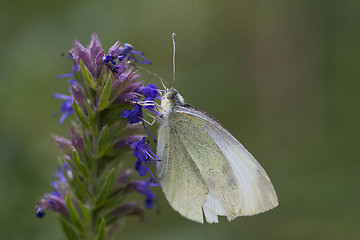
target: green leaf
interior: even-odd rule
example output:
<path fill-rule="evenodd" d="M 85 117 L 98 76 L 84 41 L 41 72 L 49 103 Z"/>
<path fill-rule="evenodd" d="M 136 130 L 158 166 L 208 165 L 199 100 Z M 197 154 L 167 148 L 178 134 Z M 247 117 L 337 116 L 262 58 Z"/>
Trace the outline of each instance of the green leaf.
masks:
<path fill-rule="evenodd" d="M 73 182 L 76 188 L 76 190 L 80 191 L 81 198 L 82 200 L 85 194 L 93 200 L 93 197 L 85 184 L 75 175 L 73 177 Z"/>
<path fill-rule="evenodd" d="M 103 156 L 106 151 L 107 151 L 109 144 L 109 128 L 106 124 L 102 129 L 100 133 L 100 135 L 97 144 L 97 156 L 99 157 Z"/>
<path fill-rule="evenodd" d="M 111 90 L 111 78 L 108 78 L 106 82 L 104 87 L 103 88 L 100 96 L 99 105 L 99 110 L 103 110 L 104 109 L 109 105 L 109 101 Z"/>
<path fill-rule="evenodd" d="M 80 217 L 70 199 L 68 195 L 66 197 L 65 203 L 71 219 L 74 225 L 81 231 L 83 231 L 83 228 Z"/>
<path fill-rule="evenodd" d="M 83 74 L 86 82 L 89 86 L 91 88 L 95 90 L 96 88 L 96 83 L 91 73 L 90 72 L 84 64 L 85 63 L 81 61 L 80 63 L 80 67 Z"/>
<path fill-rule="evenodd" d="M 85 193 L 78 184 L 78 179 L 75 175 L 70 183 L 70 188 L 72 189 L 75 196 L 79 201 L 83 201 L 85 199 L 84 194 L 85 196 Z"/>
<path fill-rule="evenodd" d="M 117 107 L 113 108 L 114 105 L 111 105 L 111 108 L 109 107 L 100 112 L 100 118 L 109 126 L 113 125 L 116 122 L 122 119 L 125 123 L 125 119 L 122 116 L 122 114 L 125 109 L 126 104 L 116 104 L 116 106 Z"/>
<path fill-rule="evenodd" d="M 113 75 L 113 72 L 107 68 L 103 68 L 103 70 L 100 76 L 101 86 L 105 85 L 104 84 L 107 80 L 109 78 Z"/>
<path fill-rule="evenodd" d="M 82 161 L 81 161 L 79 156 L 76 150 L 73 150 L 73 160 L 74 160 L 76 165 L 78 169 L 83 175 L 84 177 L 88 179 L 89 177 L 88 169 L 86 167 Z"/>
<path fill-rule="evenodd" d="M 85 81 L 80 72 L 81 71 L 77 72 L 73 71 L 74 75 L 75 78 L 78 83 L 82 86 L 85 91 L 85 95 L 88 97 L 92 95 L 91 94 L 90 90 L 93 90 L 88 88 L 86 83 L 85 82 Z"/>
<path fill-rule="evenodd" d="M 96 239 L 97 240 L 105 240 L 106 235 L 105 222 L 104 218 L 102 218 L 98 232 Z"/>
<path fill-rule="evenodd" d="M 95 205 L 97 207 L 103 206 L 102 205 L 106 200 L 111 190 L 113 182 L 114 182 L 114 174 L 115 170 L 113 169 L 112 169 L 109 174 L 108 174 L 102 187 L 98 196 L 97 197 Z"/>
<path fill-rule="evenodd" d="M 82 212 L 83 220 L 85 227 L 88 225 L 90 219 L 90 215 L 89 211 L 84 205 L 82 202 L 79 202 L 80 208 L 81 206 Z"/>
<path fill-rule="evenodd" d="M 77 82 L 82 83 L 83 81 L 81 80 L 83 80 L 79 72 L 73 71 L 74 76 Z"/>
<path fill-rule="evenodd" d="M 94 113 L 89 105 L 85 100 L 84 103 L 85 101 L 85 105 L 87 109 L 89 121 L 89 125 L 92 126 L 96 125 L 94 124 L 95 122 L 95 118 Z"/>
<path fill-rule="evenodd" d="M 73 107 L 76 114 L 83 126 L 90 132 L 89 125 L 85 117 L 85 116 L 82 111 L 78 104 L 77 104 L 75 100 L 73 102 Z"/>
<path fill-rule="evenodd" d="M 65 233 L 68 239 L 71 240 L 77 240 L 79 239 L 76 233 L 72 227 L 70 223 L 69 223 L 60 216 L 59 215 L 59 220 L 64 233 Z"/>

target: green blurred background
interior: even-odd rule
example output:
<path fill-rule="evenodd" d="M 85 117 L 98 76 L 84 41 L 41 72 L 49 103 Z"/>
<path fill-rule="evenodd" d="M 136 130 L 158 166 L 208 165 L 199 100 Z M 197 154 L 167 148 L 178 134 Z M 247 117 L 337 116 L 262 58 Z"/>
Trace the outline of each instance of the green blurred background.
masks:
<path fill-rule="evenodd" d="M 56 168 L 58 151 L 49 140 L 50 133 L 64 134 L 67 121 L 62 126 L 53 115 L 60 107 L 61 102 L 51 97 L 54 92 L 67 93 L 66 80 L 55 80 L 57 74 L 69 72 L 72 62 L 60 56 L 71 48 L 71 41 L 76 37 L 84 44 L 88 43 L 92 33 L 97 32 L 104 48 L 108 48 L 117 40 L 133 44 L 136 50 L 142 50 L 153 64 L 147 68 L 170 80 L 172 75 L 171 58 L 172 53 L 171 32 L 177 33 L 177 61 L 176 86 L 187 102 L 205 110 L 219 120 L 252 152 L 268 173 L 277 191 L 280 204 L 276 209 L 256 216 L 238 218 L 230 223 L 222 217 L 219 224 L 197 224 L 183 218 L 169 207 L 160 189 L 155 190 L 160 199 L 161 213 L 149 212 L 144 223 L 135 218 L 128 220 L 122 239 L 341 239 L 360 239 L 360 163 L 359 159 L 360 85 L 360 1 L 261 0 L 217 1 L 203 0 L 181 1 L 159 0 L 155 1 L 38 1 L 19 1 L 1 0 L 0 5 L 0 97 L 1 126 L 0 131 L 0 239 L 65 239 L 55 216 L 50 212 L 41 220 L 34 217 L 34 205 L 43 194 L 51 190 L 49 184 Z"/>

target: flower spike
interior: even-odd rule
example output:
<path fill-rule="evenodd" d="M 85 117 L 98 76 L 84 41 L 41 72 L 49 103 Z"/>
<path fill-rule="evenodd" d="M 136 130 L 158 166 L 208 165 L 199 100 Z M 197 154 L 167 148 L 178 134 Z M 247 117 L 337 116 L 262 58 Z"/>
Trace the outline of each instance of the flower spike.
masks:
<path fill-rule="evenodd" d="M 130 44 L 117 42 L 106 52 L 102 47 L 97 35 L 93 34 L 89 45 L 84 45 L 74 39 L 72 49 L 67 53 L 73 64 L 67 73 L 58 75 L 58 78 L 66 78 L 70 92 L 66 94 L 55 93 L 53 97 L 62 100 L 60 114 L 60 123 L 64 123 L 66 118 L 75 112 L 65 136 L 52 135 L 54 142 L 60 151 L 59 159 L 61 163 L 55 173 L 55 180 L 51 182 L 53 190 L 42 196 L 35 206 L 35 215 L 41 219 L 49 209 L 57 213 L 64 231 L 69 238 L 83 239 L 96 234 L 98 239 L 114 238 L 112 234 L 117 232 L 124 219 L 131 216 L 137 216 L 143 219 L 146 209 L 152 208 L 157 198 L 151 191 L 151 187 L 160 185 L 155 183 L 155 177 L 150 169 L 152 164 L 156 164 L 159 159 L 152 151 L 147 136 L 154 138 L 146 128 L 143 110 L 149 111 L 159 116 L 158 105 L 155 101 L 161 95 L 155 84 L 145 84 L 141 77 L 142 72 L 136 67 L 140 64 L 150 64 L 149 60 L 145 58 L 143 53 L 134 49 Z M 126 194 L 132 192 L 137 193 L 145 196 L 145 206 L 140 202 L 129 199 Z M 124 163 L 130 155 L 125 152 L 132 152 L 134 157 L 133 167 L 127 168 Z M 144 178 L 148 171 L 151 179 Z M 154 118 L 153 114 L 144 112 Z"/>

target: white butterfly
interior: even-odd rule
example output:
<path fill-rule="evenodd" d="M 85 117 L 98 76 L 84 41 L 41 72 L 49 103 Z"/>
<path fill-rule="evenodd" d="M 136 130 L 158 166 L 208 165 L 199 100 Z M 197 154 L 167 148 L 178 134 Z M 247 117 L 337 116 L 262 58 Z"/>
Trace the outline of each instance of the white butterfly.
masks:
<path fill-rule="evenodd" d="M 278 206 L 278 201 L 274 188 L 266 172 L 250 153 L 214 118 L 201 110 L 184 103 L 182 96 L 175 89 L 171 88 L 166 91 L 161 103 L 163 117 L 160 121 L 160 126 L 158 136 L 157 155 L 161 161 L 157 162 L 157 174 L 164 193 L 171 206 L 183 216 L 194 221 L 204 223 L 203 212 L 208 223 L 218 223 L 218 216 L 226 216 L 229 221 L 239 216 L 246 216 L 260 213 Z"/>

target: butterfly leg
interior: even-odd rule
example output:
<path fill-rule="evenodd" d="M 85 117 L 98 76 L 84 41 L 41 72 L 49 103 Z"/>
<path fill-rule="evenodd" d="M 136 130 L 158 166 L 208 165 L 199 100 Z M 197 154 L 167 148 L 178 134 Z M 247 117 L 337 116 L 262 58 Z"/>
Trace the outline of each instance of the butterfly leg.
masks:
<path fill-rule="evenodd" d="M 157 118 L 157 117 L 152 116 L 152 115 L 147 113 L 147 115 L 151 117 L 152 119 L 153 117 L 153 121 L 151 122 L 147 121 L 146 119 L 138 117 L 140 118 L 138 119 L 140 119 L 146 123 L 151 126 L 156 122 Z"/>

